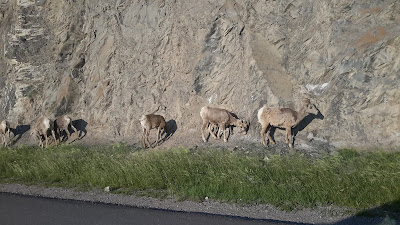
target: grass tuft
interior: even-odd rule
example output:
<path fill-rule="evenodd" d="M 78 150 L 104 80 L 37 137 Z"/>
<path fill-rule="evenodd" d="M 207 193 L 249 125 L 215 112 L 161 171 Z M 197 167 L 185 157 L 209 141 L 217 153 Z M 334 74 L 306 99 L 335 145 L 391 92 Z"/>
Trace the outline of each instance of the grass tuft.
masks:
<path fill-rule="evenodd" d="M 123 144 L 117 144 L 110 147 L 94 146 L 90 147 L 66 145 L 44 149 L 26 146 L 15 148 L 0 149 L 0 182 L 20 182 L 65 187 L 74 187 L 86 189 L 110 187 L 115 193 L 132 193 L 163 198 L 171 194 L 181 200 L 187 199 L 201 201 L 206 197 L 221 201 L 241 203 L 269 203 L 287 210 L 297 209 L 303 207 L 326 206 L 331 205 L 362 209 L 398 202 L 400 198 L 400 152 L 359 152 L 347 149 L 341 150 L 337 155 L 312 158 L 298 154 L 281 156 L 277 155 L 255 155 L 225 150 L 212 150 L 208 149 L 190 150 L 185 148 L 151 151 L 133 149 Z"/>

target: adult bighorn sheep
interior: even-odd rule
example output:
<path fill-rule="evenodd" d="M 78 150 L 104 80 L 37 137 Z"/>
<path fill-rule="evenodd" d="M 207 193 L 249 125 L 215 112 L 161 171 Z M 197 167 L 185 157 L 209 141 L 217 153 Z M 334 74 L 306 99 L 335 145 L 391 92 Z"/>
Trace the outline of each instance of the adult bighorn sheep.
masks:
<path fill-rule="evenodd" d="M 146 148 L 147 144 L 151 149 L 152 147 L 150 143 L 149 140 L 150 129 L 158 129 L 156 146 L 157 144 L 158 146 L 161 136 L 161 130 L 163 129 L 167 136 L 169 132 L 164 118 L 163 116 L 154 114 L 150 114 L 146 115 L 143 115 L 140 120 L 140 123 L 143 129 L 142 138 L 143 147 Z"/>
<path fill-rule="evenodd" d="M 53 138 L 56 143 L 56 139 L 55 134 L 53 127 L 54 125 L 53 123 L 48 117 L 44 116 L 41 116 L 32 127 L 31 130 L 32 130 L 31 134 L 33 134 L 38 138 L 40 147 L 44 147 L 43 142 L 43 137 L 45 140 L 46 147 L 45 145 L 46 148 L 48 144 L 48 137 L 49 133 Z"/>
<path fill-rule="evenodd" d="M 217 138 L 221 136 L 223 131 L 224 137 L 224 142 L 227 142 L 226 129 L 226 127 L 231 126 L 235 126 L 239 127 L 243 131 L 247 131 L 249 124 L 241 120 L 234 117 L 231 112 L 228 111 L 224 109 L 217 108 L 213 108 L 208 106 L 204 106 L 200 111 L 200 115 L 203 121 L 202 128 L 202 138 L 205 143 L 207 141 L 204 134 L 204 130 L 209 124 L 209 131 L 211 135 L 215 138 Z M 211 131 L 211 127 L 214 126 L 215 128 L 214 124 L 220 125 L 219 126 L 219 130 L 217 136 Z"/>
<path fill-rule="evenodd" d="M 268 146 L 265 139 L 265 132 L 268 138 L 271 143 L 275 144 L 275 141 L 271 137 L 270 133 L 270 129 L 272 126 L 276 127 L 285 128 L 287 133 L 286 136 L 286 143 L 289 143 L 289 147 L 293 148 L 292 128 L 296 126 L 309 114 L 313 114 L 317 115 L 319 112 L 317 108 L 311 103 L 309 99 L 306 99 L 303 101 L 304 105 L 299 111 L 295 111 L 289 108 L 270 108 L 265 105 L 259 109 L 258 114 L 258 121 L 262 126 L 261 133 L 262 139 L 264 146 Z"/>
<path fill-rule="evenodd" d="M 74 132 L 77 133 L 78 133 L 76 128 L 72 125 L 72 122 L 71 117 L 68 116 L 68 115 L 64 115 L 59 117 L 54 121 L 54 129 L 57 134 L 60 141 L 61 143 L 63 140 L 63 138 L 61 136 L 61 132 L 64 131 L 66 132 L 67 136 L 67 141 L 70 137 L 69 127 L 71 127 Z M 57 145 L 57 140 L 56 143 Z"/>
<path fill-rule="evenodd" d="M 8 144 L 9 139 L 10 140 L 11 135 L 10 126 L 9 122 L 5 120 L 3 120 L 0 124 L 0 133 L 2 136 L 2 143 L 4 146 L 5 148 Z M 8 138 L 8 142 L 7 139 L 7 137 Z"/>

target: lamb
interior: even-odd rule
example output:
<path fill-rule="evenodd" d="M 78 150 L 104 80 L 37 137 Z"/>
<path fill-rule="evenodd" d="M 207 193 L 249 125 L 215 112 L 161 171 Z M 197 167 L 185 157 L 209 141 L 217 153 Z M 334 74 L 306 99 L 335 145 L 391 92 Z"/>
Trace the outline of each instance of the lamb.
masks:
<path fill-rule="evenodd" d="M 289 108 L 270 108 L 265 105 L 259 109 L 258 114 L 258 121 L 262 126 L 261 133 L 262 139 L 264 146 L 268 146 L 265 139 L 265 132 L 268 138 L 271 143 L 275 144 L 275 141 L 271 137 L 270 133 L 270 129 L 272 126 L 277 127 L 285 128 L 287 133 L 286 136 L 286 143 L 289 143 L 289 147 L 293 148 L 292 128 L 296 126 L 309 114 L 313 114 L 317 115 L 319 112 L 317 108 L 311 103 L 309 99 L 306 99 L 303 101 L 304 105 L 299 111 L 295 111 Z"/>
<path fill-rule="evenodd" d="M 65 131 L 67 134 L 67 141 L 70 137 L 69 126 L 72 128 L 75 133 L 78 133 L 76 128 L 72 125 L 72 122 L 71 117 L 68 116 L 68 115 L 64 115 L 59 117 L 54 121 L 54 129 L 57 134 L 59 139 L 60 139 L 60 142 L 62 142 L 61 135 L 61 131 Z M 57 140 L 56 143 L 57 145 Z"/>
<path fill-rule="evenodd" d="M 202 138 L 204 142 L 208 142 L 207 141 L 204 134 L 204 130 L 209 124 L 210 122 L 209 130 L 211 135 L 215 138 L 222 135 L 222 131 L 224 135 L 224 142 L 227 142 L 226 129 L 224 129 L 228 126 L 235 126 L 239 127 L 243 130 L 247 130 L 249 125 L 245 122 L 241 120 L 234 117 L 232 113 L 224 109 L 217 108 L 213 108 L 208 106 L 206 106 L 201 109 L 200 114 L 201 117 L 203 121 L 202 128 Z M 212 126 L 216 127 L 213 125 L 215 124 L 219 125 L 219 130 L 217 136 L 212 132 L 211 131 Z"/>
<path fill-rule="evenodd" d="M 209 123 L 208 128 L 210 134 L 212 135 L 214 139 L 220 139 L 221 135 L 217 137 L 218 132 L 220 129 L 219 124 Z M 234 126 L 233 125 L 229 125 L 229 136 L 233 134 L 233 130 Z M 241 133 L 245 132 L 246 135 L 247 133 L 247 128 L 242 127 L 239 133 Z M 237 118 L 236 116 L 235 118 Z"/>
<path fill-rule="evenodd" d="M 8 140 L 10 140 L 11 135 L 10 126 L 9 122 L 5 120 L 3 120 L 0 124 L 0 135 L 1 133 L 3 138 L 2 143 L 4 146 L 5 148 L 8 144 L 7 137 L 8 135 Z"/>
<path fill-rule="evenodd" d="M 53 123 L 48 117 L 44 116 L 40 118 L 39 118 L 36 123 L 32 126 L 31 130 L 32 130 L 31 134 L 33 134 L 38 138 L 40 147 L 44 147 L 42 138 L 44 137 L 45 141 L 45 147 L 49 146 L 48 145 L 48 135 L 50 132 L 52 136 L 55 142 L 56 142 L 55 132 L 54 131 L 53 126 L 54 124 Z"/>
<path fill-rule="evenodd" d="M 157 141 L 156 143 L 158 146 L 161 136 L 161 129 L 163 129 L 167 136 L 169 132 L 164 118 L 163 116 L 154 114 L 149 114 L 147 115 L 143 115 L 140 120 L 140 123 L 143 129 L 142 140 L 143 146 L 145 149 L 147 145 L 151 148 L 152 148 L 151 143 L 150 145 L 149 138 L 150 130 L 153 129 L 158 129 L 157 137 Z"/>

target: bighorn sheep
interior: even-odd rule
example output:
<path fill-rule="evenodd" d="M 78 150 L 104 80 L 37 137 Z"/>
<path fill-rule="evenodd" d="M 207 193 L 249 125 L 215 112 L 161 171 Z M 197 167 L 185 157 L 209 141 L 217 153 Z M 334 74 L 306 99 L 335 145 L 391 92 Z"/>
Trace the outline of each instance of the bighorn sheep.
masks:
<path fill-rule="evenodd" d="M 259 109 L 258 114 L 258 121 L 262 126 L 261 133 L 262 139 L 264 146 L 268 146 L 265 139 L 265 132 L 268 138 L 271 143 L 275 144 L 275 141 L 271 138 L 270 133 L 270 127 L 275 126 L 273 127 L 278 127 L 285 128 L 287 133 L 286 136 L 286 143 L 289 143 L 289 147 L 293 148 L 292 128 L 296 126 L 309 114 L 313 114 L 317 115 L 319 112 L 317 108 L 311 103 L 309 99 L 306 99 L 303 101 L 304 105 L 299 111 L 295 111 L 289 108 L 270 108 L 265 105 Z"/>
<path fill-rule="evenodd" d="M 56 139 L 53 125 L 54 125 L 52 121 L 47 117 L 43 116 L 44 117 L 39 118 L 36 123 L 32 126 L 32 130 L 31 134 L 33 134 L 38 138 L 40 147 L 44 147 L 42 137 L 44 137 L 46 145 L 47 148 L 48 142 L 48 137 L 47 139 L 49 132 L 50 132 L 55 142 L 56 142 Z"/>
<path fill-rule="evenodd" d="M 231 112 L 228 111 L 224 109 L 214 108 L 206 106 L 201 109 L 200 114 L 201 117 L 203 121 L 202 128 L 202 138 L 205 143 L 207 141 L 204 134 L 204 130 L 210 122 L 209 130 L 211 135 L 215 138 L 216 138 L 221 136 L 223 131 L 224 137 L 224 142 L 227 142 L 226 129 L 227 126 L 236 126 L 241 128 L 241 130 L 247 130 L 248 126 L 249 126 L 248 123 L 234 117 Z M 219 130 L 217 136 L 211 131 L 212 126 L 214 126 L 215 128 L 214 124 L 218 124 L 219 126 Z"/>
<path fill-rule="evenodd" d="M 3 120 L 0 124 L 0 135 L 1 133 L 3 138 L 2 143 L 4 146 L 5 148 L 8 144 L 9 139 L 10 140 L 11 135 L 10 126 L 9 122 L 5 120 Z M 7 135 L 8 137 L 8 141 L 7 140 Z"/>
<path fill-rule="evenodd" d="M 220 129 L 219 125 L 210 122 L 208 126 L 209 133 L 212 135 L 214 139 L 220 139 L 222 134 L 222 132 L 220 133 L 218 137 L 217 136 Z M 233 125 L 229 125 L 229 135 L 230 137 L 233 133 L 233 129 L 234 127 Z M 245 132 L 246 135 L 247 133 L 247 127 L 241 127 L 241 130 L 238 132 L 241 133 Z M 238 118 L 236 117 L 235 117 L 236 119 Z"/>
<path fill-rule="evenodd" d="M 72 128 L 75 133 L 78 133 L 76 128 L 72 125 L 72 121 L 70 117 L 66 115 L 65 115 L 58 117 L 54 122 L 54 129 L 57 134 L 59 139 L 61 143 L 63 139 L 61 137 L 61 132 L 64 131 L 67 133 L 67 141 L 70 137 L 69 126 Z M 57 145 L 57 140 L 56 143 Z"/>
<path fill-rule="evenodd" d="M 157 139 L 156 145 L 157 144 L 158 146 L 161 136 L 161 129 L 163 129 L 167 135 L 169 133 L 164 117 L 160 115 L 153 114 L 149 114 L 147 115 L 143 115 L 140 120 L 140 123 L 143 129 L 142 140 L 142 141 L 144 148 L 146 148 L 146 144 L 151 148 L 152 148 L 151 143 L 150 145 L 149 138 L 150 130 L 153 129 L 158 128 Z"/>

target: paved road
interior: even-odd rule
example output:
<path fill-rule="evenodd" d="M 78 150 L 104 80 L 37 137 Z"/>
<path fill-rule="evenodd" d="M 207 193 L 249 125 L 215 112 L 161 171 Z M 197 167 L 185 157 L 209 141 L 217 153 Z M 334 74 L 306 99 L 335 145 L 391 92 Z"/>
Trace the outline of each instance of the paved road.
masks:
<path fill-rule="evenodd" d="M 262 224 L 273 225 L 294 224 L 296 223 L 286 223 L 277 221 L 251 220 L 241 218 L 206 214 L 174 212 L 163 210 L 147 209 L 101 204 L 90 203 L 77 201 L 64 200 L 41 198 L 0 193 L 0 225 L 7 225 L 77 225 L 82 224 L 111 225 L 116 224 L 120 225 L 129 224 L 162 225 L 181 225 L 185 224 L 196 225 L 255 225 Z"/>

